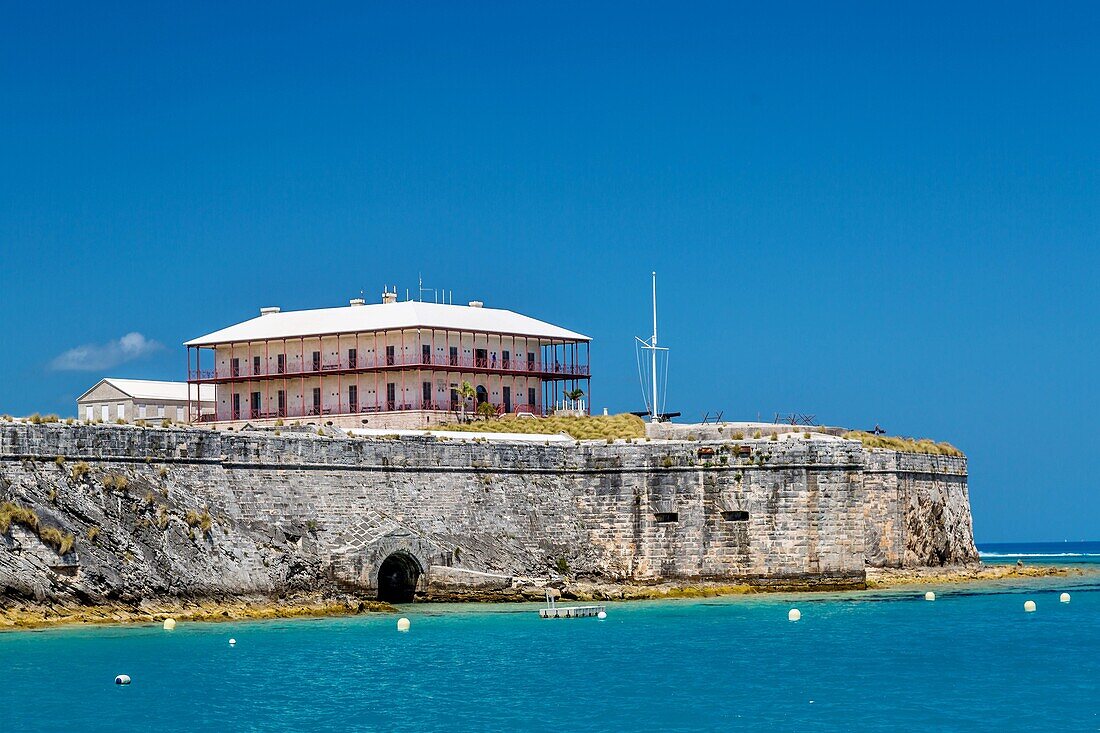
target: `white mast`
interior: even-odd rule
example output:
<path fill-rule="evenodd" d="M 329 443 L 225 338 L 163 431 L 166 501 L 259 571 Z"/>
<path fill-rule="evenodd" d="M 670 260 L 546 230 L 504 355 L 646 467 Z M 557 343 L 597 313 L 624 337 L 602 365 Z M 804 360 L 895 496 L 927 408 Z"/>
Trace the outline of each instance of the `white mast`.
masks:
<path fill-rule="evenodd" d="M 653 329 L 651 347 L 651 353 L 652 387 L 653 403 L 651 413 L 651 421 L 656 423 L 659 419 L 658 408 L 658 400 L 657 355 L 658 343 L 657 320 L 656 289 L 656 274 L 653 270 L 652 278 Z"/>
<path fill-rule="evenodd" d="M 651 395 L 650 414 L 651 422 L 660 422 L 658 391 L 658 364 L 657 351 L 667 351 L 667 347 L 663 348 L 658 346 L 657 312 L 656 295 L 656 272 L 652 271 L 652 305 L 653 327 L 652 335 L 649 341 L 636 337 L 637 341 L 642 344 L 641 348 L 651 351 Z"/>

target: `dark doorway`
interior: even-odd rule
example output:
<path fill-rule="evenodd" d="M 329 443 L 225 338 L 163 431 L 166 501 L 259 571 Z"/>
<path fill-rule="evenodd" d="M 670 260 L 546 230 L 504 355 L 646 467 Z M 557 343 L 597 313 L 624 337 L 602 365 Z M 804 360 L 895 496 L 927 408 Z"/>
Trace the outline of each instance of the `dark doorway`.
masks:
<path fill-rule="evenodd" d="M 479 385 L 476 389 L 476 401 L 478 405 L 480 405 L 488 401 L 488 393 L 485 387 Z"/>
<path fill-rule="evenodd" d="M 418 580 L 421 572 L 418 561 L 406 552 L 397 552 L 390 555 L 383 561 L 378 574 L 378 600 L 383 601 L 400 603 L 413 601 Z"/>

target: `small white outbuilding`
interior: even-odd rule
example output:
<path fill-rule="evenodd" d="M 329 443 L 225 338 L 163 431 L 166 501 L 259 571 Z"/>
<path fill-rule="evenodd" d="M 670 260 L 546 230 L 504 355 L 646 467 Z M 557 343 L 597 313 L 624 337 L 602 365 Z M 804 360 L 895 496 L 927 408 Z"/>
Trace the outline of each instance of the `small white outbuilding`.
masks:
<path fill-rule="evenodd" d="M 193 422 L 203 413 L 213 414 L 214 409 L 215 385 L 190 385 L 192 414 L 188 416 L 188 383 L 182 382 L 107 378 L 103 378 L 77 399 L 78 419 L 111 422 L 121 419 L 130 422 L 137 420 L 171 420 L 175 422 Z"/>

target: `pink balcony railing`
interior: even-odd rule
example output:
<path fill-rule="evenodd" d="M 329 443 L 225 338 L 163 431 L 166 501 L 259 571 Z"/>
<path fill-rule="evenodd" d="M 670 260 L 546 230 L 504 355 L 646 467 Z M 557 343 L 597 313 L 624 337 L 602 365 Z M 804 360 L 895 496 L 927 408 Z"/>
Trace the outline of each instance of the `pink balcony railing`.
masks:
<path fill-rule="evenodd" d="M 255 377 L 297 377 L 369 370 L 404 368 L 440 368 L 446 370 L 468 370 L 498 373 L 529 374 L 584 378 L 590 376 L 589 364 L 567 364 L 511 357 L 507 361 L 500 358 L 441 355 L 399 354 L 372 354 L 351 360 L 345 354 L 342 359 L 324 358 L 316 361 L 308 357 L 287 359 L 281 371 L 274 356 L 262 359 L 257 370 L 254 362 L 242 359 L 235 369 L 231 365 L 219 366 L 215 369 L 190 370 L 189 381 L 226 380 L 244 380 Z"/>
<path fill-rule="evenodd" d="M 408 401 L 383 401 L 376 403 L 354 405 L 345 401 L 339 405 L 331 404 L 318 405 L 291 400 L 289 404 L 282 407 L 263 403 L 259 408 L 245 407 L 235 411 L 232 407 L 219 405 L 215 415 L 203 415 L 199 422 L 247 420 L 298 419 L 321 418 L 331 416 L 366 415 L 388 412 L 417 411 L 432 411 L 453 413 L 457 419 L 462 411 L 460 402 Z M 511 414 L 525 414 L 544 415 L 541 405 L 518 404 L 511 407 Z M 471 400 L 466 403 L 466 417 L 471 418 L 477 416 L 477 408 Z M 496 414 L 500 416 L 507 413 L 503 405 L 493 405 Z"/>

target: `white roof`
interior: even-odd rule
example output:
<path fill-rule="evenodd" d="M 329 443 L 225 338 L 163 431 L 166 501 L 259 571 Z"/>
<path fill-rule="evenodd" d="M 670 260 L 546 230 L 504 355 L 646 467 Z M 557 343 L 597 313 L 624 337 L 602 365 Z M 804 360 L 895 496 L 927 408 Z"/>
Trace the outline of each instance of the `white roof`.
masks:
<path fill-rule="evenodd" d="M 509 310 L 411 301 L 282 312 L 263 315 L 186 342 L 185 346 L 209 346 L 230 343 L 334 334 L 417 328 L 431 328 L 456 331 L 472 331 L 531 337 L 549 340 L 590 341 L 589 337 Z"/>
<path fill-rule="evenodd" d="M 78 400 L 83 398 L 101 384 L 107 383 L 134 399 L 170 401 L 184 402 L 188 400 L 188 384 L 183 382 L 126 379 L 114 378 L 104 378 L 81 396 Z M 215 384 L 203 384 L 201 385 L 191 385 L 190 394 L 192 400 L 200 399 L 196 395 L 201 395 L 201 401 L 215 401 Z"/>

